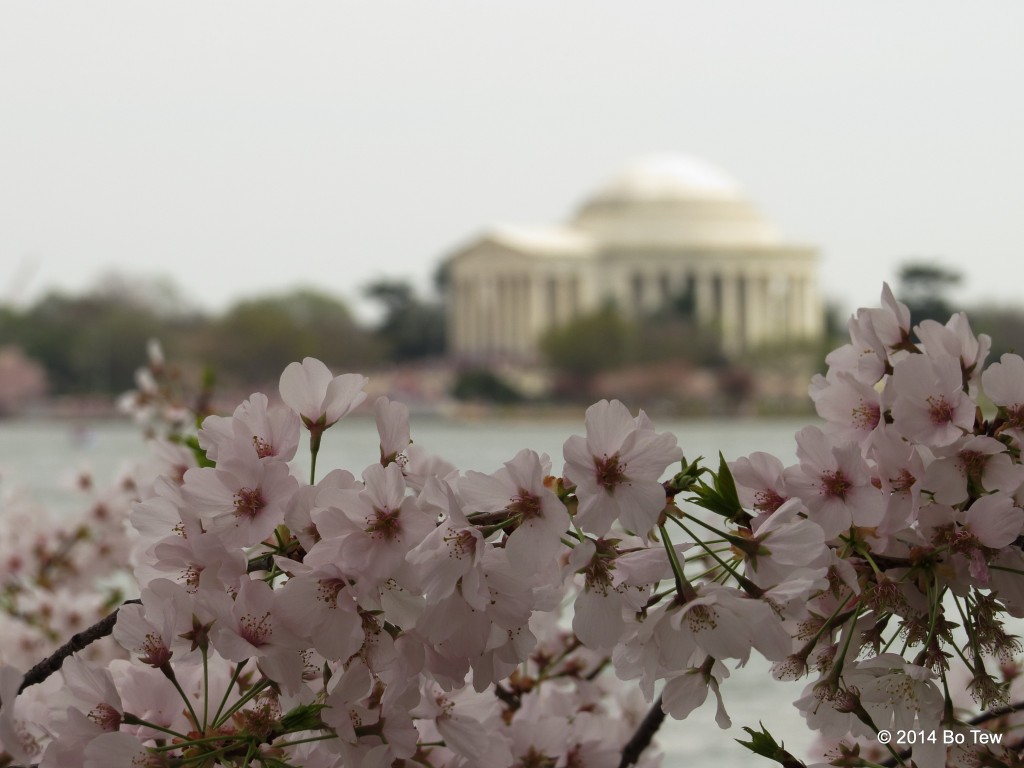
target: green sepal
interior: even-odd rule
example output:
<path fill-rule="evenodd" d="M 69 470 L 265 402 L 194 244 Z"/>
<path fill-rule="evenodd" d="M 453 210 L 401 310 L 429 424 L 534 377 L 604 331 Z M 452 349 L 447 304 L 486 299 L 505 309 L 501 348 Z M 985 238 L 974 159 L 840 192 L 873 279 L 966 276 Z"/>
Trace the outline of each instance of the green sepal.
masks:
<path fill-rule="evenodd" d="M 703 460 L 703 456 L 699 456 L 695 461 L 687 463 L 685 457 L 682 460 L 682 470 L 671 478 L 666 484 L 666 489 L 674 495 L 679 493 L 694 492 L 698 486 L 700 475 L 711 471 L 700 465 Z"/>
<path fill-rule="evenodd" d="M 297 706 L 282 716 L 280 722 L 281 726 L 280 730 L 281 734 L 302 731 L 318 730 L 326 727 L 320 717 L 320 712 L 327 706 L 322 703 L 311 703 Z"/>
<path fill-rule="evenodd" d="M 693 490 L 698 496 L 689 500 L 695 504 L 740 525 L 745 525 L 750 521 L 750 516 L 741 506 L 736 489 L 735 483 L 724 456 L 720 453 L 720 463 L 717 473 L 709 472 L 714 480 L 711 485 L 701 479 Z"/>
<path fill-rule="evenodd" d="M 761 729 L 760 733 L 748 727 L 742 727 L 751 737 L 750 741 L 736 740 L 739 744 L 745 747 L 754 753 L 779 763 L 785 768 L 806 768 L 806 764 L 784 749 L 784 744 L 777 743 L 772 735 L 768 732 L 763 723 L 759 722 Z"/>

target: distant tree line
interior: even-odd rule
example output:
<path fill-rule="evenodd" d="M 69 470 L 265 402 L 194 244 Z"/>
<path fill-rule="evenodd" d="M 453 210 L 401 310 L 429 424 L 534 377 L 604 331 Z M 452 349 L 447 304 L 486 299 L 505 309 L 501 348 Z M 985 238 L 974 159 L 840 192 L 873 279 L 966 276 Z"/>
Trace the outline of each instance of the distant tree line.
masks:
<path fill-rule="evenodd" d="M 116 274 L 104 276 L 94 289 L 77 296 L 53 291 L 26 308 L 0 307 L 0 350 L 16 350 L 45 369 L 50 395 L 118 394 L 132 387 L 149 339 L 160 339 L 169 359 L 196 372 L 211 366 L 219 386 L 244 388 L 271 387 L 287 363 L 312 355 L 336 370 L 364 369 L 443 356 L 445 343 L 444 310 L 440 301 L 424 299 L 404 280 L 380 280 L 364 287 L 365 295 L 379 305 L 381 312 L 377 323 L 359 323 L 344 301 L 320 289 L 304 288 L 241 299 L 218 315 L 191 308 L 172 284 L 162 281 L 142 281 Z M 740 361 L 726 359 L 715 331 L 696 322 L 692 297 L 682 294 L 660 311 L 639 317 L 626 316 L 611 303 L 548 332 L 541 340 L 542 357 L 555 376 L 555 397 L 588 397 L 590 384 L 604 372 L 676 361 L 691 367 L 718 371 L 722 387 L 736 387 L 739 399 L 755 371 L 780 364 L 790 350 L 763 350 Z M 914 325 L 926 319 L 947 320 L 954 305 L 948 294 L 962 280 L 959 273 L 928 260 L 904 263 L 895 285 L 897 297 L 909 306 Z M 970 311 L 974 330 L 1000 340 L 989 360 L 1009 351 L 1024 351 L 1024 315 L 1018 309 L 983 306 Z M 453 393 L 457 398 L 512 402 L 522 397 L 499 376 L 487 369 L 472 369 L 459 375 Z M 845 321 L 832 309 L 826 319 L 829 336 L 813 356 L 833 348 L 836 335 L 845 331 Z M 437 274 L 437 287 L 443 291 L 445 272 Z"/>
<path fill-rule="evenodd" d="M 948 294 L 962 283 L 963 277 L 960 272 L 931 260 L 915 259 L 902 265 L 898 273 L 896 288 L 897 298 L 906 304 L 910 311 L 912 324 L 916 325 L 925 320 L 934 320 L 944 324 L 953 312 L 956 304 Z M 1024 350 L 1024 311 L 1018 306 L 998 306 L 985 304 L 968 309 L 973 332 L 988 334 L 994 341 L 988 359 L 989 363 L 997 361 L 1005 353 L 1021 354 Z"/>
<path fill-rule="evenodd" d="M 78 296 L 53 291 L 26 308 L 0 307 L 0 348 L 15 347 L 46 369 L 50 395 L 74 395 L 92 393 L 116 394 L 132 387 L 135 370 L 143 363 L 148 339 L 159 339 L 170 359 L 184 366 L 212 366 L 219 382 L 227 386 L 256 387 L 272 384 L 289 362 L 314 355 L 338 371 L 442 355 L 444 340 L 443 312 L 439 303 L 421 299 L 405 282 L 383 280 L 366 287 L 367 295 L 382 303 L 381 322 L 369 327 L 359 324 L 344 301 L 321 290 L 308 288 L 242 299 L 217 316 L 188 308 L 172 285 L 161 282 L 140 282 L 118 276 L 106 276 L 98 287 Z"/>

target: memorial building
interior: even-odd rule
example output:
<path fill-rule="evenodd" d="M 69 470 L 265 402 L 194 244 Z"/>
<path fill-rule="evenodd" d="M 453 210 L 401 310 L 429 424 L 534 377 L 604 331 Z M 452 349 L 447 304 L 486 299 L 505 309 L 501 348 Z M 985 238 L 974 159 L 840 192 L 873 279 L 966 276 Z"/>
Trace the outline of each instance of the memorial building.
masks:
<path fill-rule="evenodd" d="M 813 247 L 785 242 L 728 175 L 699 159 L 680 155 L 657 155 L 639 160 L 588 197 L 568 223 L 554 226 L 494 226 L 448 257 L 448 354 L 464 361 L 528 363 L 539 359 L 538 342 L 546 331 L 611 303 L 627 317 L 656 312 L 668 304 L 690 307 L 697 322 L 718 332 L 725 354 L 734 357 L 766 344 L 818 340 L 823 332 L 823 315 L 817 277 L 818 253 Z"/>

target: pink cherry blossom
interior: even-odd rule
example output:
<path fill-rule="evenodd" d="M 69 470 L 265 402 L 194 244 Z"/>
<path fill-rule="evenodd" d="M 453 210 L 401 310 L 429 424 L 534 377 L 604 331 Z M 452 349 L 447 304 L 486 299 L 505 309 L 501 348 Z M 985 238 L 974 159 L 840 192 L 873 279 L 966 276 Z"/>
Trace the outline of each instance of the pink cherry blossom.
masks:
<path fill-rule="evenodd" d="M 409 424 L 409 411 L 407 406 L 399 402 L 394 402 L 385 397 L 379 397 L 375 403 L 374 408 L 375 419 L 380 439 L 380 450 L 381 462 L 384 466 L 396 460 L 402 466 L 408 461 L 408 456 L 404 453 L 411 443 Z"/>
<path fill-rule="evenodd" d="M 707 671 L 702 668 L 690 668 L 671 675 L 667 678 L 663 694 L 663 710 L 675 719 L 684 719 L 705 702 L 709 690 L 714 694 L 717 703 L 716 722 L 722 729 L 730 728 L 732 723 L 725 709 L 720 689 L 720 682 L 729 676 L 729 670 L 717 659 L 710 659 L 712 663 Z"/>
<path fill-rule="evenodd" d="M 879 490 L 872 485 L 870 474 L 857 443 L 834 444 L 818 427 L 805 427 L 796 436 L 800 465 L 787 469 L 785 475 L 787 487 L 802 501 L 809 511 L 809 518 L 823 528 L 827 539 L 832 539 L 851 526 L 874 526 L 881 521 L 885 501 Z"/>
<path fill-rule="evenodd" d="M 327 497 L 328 507 L 313 512 L 313 520 L 326 541 L 319 543 L 311 553 L 313 561 L 336 558 L 345 563 L 346 567 L 379 585 L 405 567 L 405 556 L 434 529 L 433 521 L 419 507 L 415 498 L 408 494 L 401 468 L 397 463 L 384 466 L 378 464 L 369 465 L 363 474 L 363 490 L 340 490 Z"/>
<path fill-rule="evenodd" d="M 656 434 L 643 412 L 634 420 L 621 402 L 603 400 L 587 409 L 586 418 L 587 436 L 571 436 L 564 445 L 565 477 L 575 484 L 579 505 L 576 519 L 582 528 L 597 535 L 605 535 L 617 519 L 628 530 L 643 536 L 657 524 L 658 517 L 665 505 L 665 495 L 660 480 L 668 465 L 681 459 L 682 452 L 672 434 Z"/>
<path fill-rule="evenodd" d="M 953 315 L 947 323 L 943 325 L 934 320 L 924 320 L 914 330 L 921 342 L 921 346 L 925 354 L 929 356 L 947 355 L 959 359 L 962 370 L 967 378 L 972 384 L 976 381 L 991 347 L 991 339 L 987 334 L 974 335 L 966 314 L 962 312 Z"/>
<path fill-rule="evenodd" d="M 368 381 L 365 377 L 355 374 L 333 376 L 327 366 L 317 359 L 307 357 L 300 363 L 290 363 L 282 374 L 280 381 L 280 393 L 283 401 L 293 410 L 299 414 L 307 428 L 317 427 L 320 431 L 328 428 L 361 404 L 367 395 L 362 391 Z"/>
<path fill-rule="evenodd" d="M 974 426 L 975 405 L 964 391 L 962 374 L 959 359 L 946 355 L 935 357 L 911 355 L 895 364 L 891 385 L 893 399 L 891 408 L 894 426 L 905 438 L 931 446 L 940 447 L 953 443 Z"/>
<path fill-rule="evenodd" d="M 756 511 L 759 519 L 766 517 L 773 513 L 788 499 L 790 494 L 786 487 L 783 463 L 777 458 L 764 452 L 755 452 L 732 462 L 729 466 L 735 482 L 740 501 L 744 508 Z"/>
<path fill-rule="evenodd" d="M 993 403 L 999 407 L 1005 418 L 1002 432 L 1014 438 L 1019 446 L 1024 440 L 1024 359 L 1015 354 L 1003 354 L 999 361 L 988 367 L 982 375 L 982 383 L 985 393 Z"/>
<path fill-rule="evenodd" d="M 234 599 L 222 591 L 203 591 L 199 596 L 216 619 L 210 633 L 210 640 L 216 650 L 227 660 L 238 662 L 255 657 L 267 675 L 287 689 L 296 690 L 301 685 L 302 661 L 298 652 L 302 645 L 300 639 L 286 627 L 275 607 L 273 590 L 263 581 L 245 580 Z"/>
<path fill-rule="evenodd" d="M 865 441 L 882 421 L 880 396 L 874 387 L 844 372 L 838 372 L 827 377 L 817 376 L 812 382 L 810 393 L 818 414 L 827 421 L 823 431 L 835 436 L 838 441 L 854 441 L 859 443 Z"/>
<path fill-rule="evenodd" d="M 207 457 L 222 466 L 237 461 L 244 461 L 253 457 L 260 459 L 276 458 L 283 461 L 290 461 L 296 453 L 299 436 L 299 419 L 294 411 L 280 405 L 270 406 L 266 394 L 256 393 L 237 407 L 231 417 L 208 416 L 197 436 L 200 446 L 206 450 Z"/>
<path fill-rule="evenodd" d="M 290 473 L 288 465 L 281 461 L 264 462 L 254 459 L 243 462 L 233 463 L 229 469 L 213 468 L 198 468 L 187 471 L 182 491 L 184 498 L 197 510 L 213 531 L 228 545 L 247 547 L 256 544 L 267 538 L 284 519 L 285 511 L 298 487 L 297 481 Z"/>
<path fill-rule="evenodd" d="M 569 526 L 569 516 L 564 506 L 544 481 L 550 470 L 550 461 L 529 450 L 523 450 L 491 476 L 469 471 L 457 485 L 464 501 L 469 507 L 481 512 L 505 512 L 519 520 L 508 539 L 505 546 L 511 562 L 529 572 L 535 570 L 540 564 L 549 560 L 562 548 L 560 537 Z"/>

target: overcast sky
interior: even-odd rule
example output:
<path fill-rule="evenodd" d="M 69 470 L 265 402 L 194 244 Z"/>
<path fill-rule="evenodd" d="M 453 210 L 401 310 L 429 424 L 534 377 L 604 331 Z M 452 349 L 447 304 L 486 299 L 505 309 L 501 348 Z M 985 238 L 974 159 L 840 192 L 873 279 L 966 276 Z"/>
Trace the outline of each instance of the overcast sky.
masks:
<path fill-rule="evenodd" d="M 426 286 L 441 257 L 492 223 L 549 224 L 567 219 L 585 196 L 636 156 L 672 150 L 697 155 L 729 172 L 788 239 L 820 246 L 825 292 L 848 308 L 876 301 L 882 280 L 893 280 L 899 261 L 924 255 L 966 269 L 965 299 L 1024 304 L 1024 2 L 606 2 L 599 0 L 300 2 L 53 2 L 8 0 L 0 4 L 0 300 L 29 301 L 50 288 L 84 289 L 105 269 L 173 277 L 200 307 L 220 310 L 237 297 L 305 283 L 353 298 L 375 277 L 408 277 Z"/>

